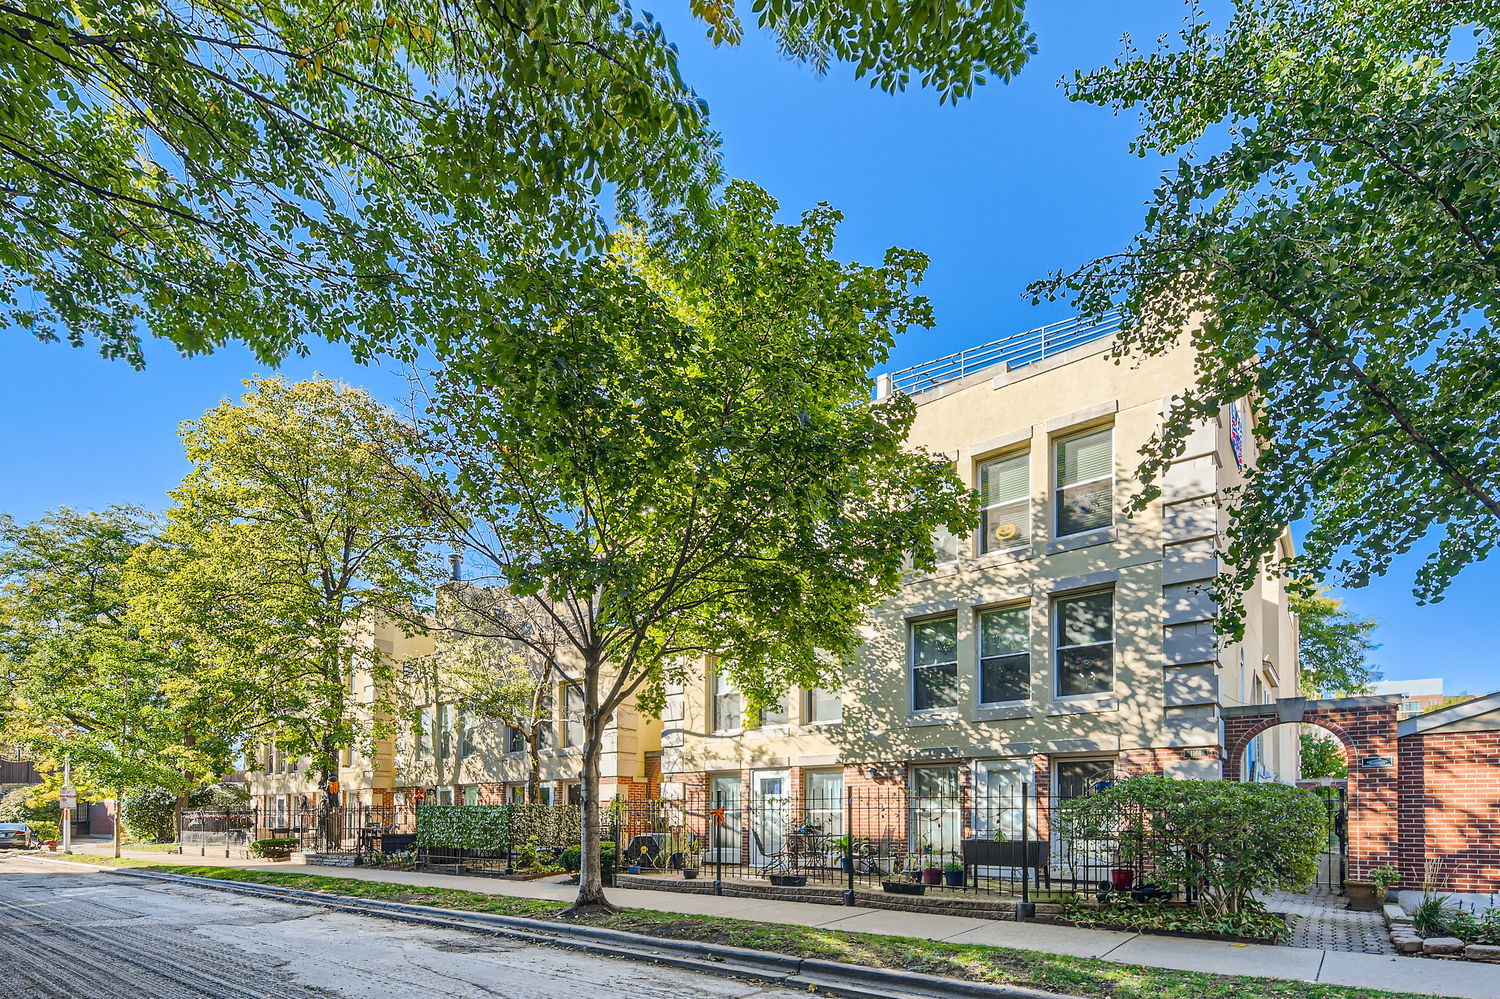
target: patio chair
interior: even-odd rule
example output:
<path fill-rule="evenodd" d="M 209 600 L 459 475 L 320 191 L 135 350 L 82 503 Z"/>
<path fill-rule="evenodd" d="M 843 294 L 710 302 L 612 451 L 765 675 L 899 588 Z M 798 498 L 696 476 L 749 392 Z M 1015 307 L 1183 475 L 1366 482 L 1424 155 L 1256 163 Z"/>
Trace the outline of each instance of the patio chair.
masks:
<path fill-rule="evenodd" d="M 752 836 L 756 854 L 766 862 L 760 868 L 766 873 L 789 874 L 793 872 L 789 864 L 785 850 L 773 852 L 767 851 L 759 831 L 751 830 Z"/>

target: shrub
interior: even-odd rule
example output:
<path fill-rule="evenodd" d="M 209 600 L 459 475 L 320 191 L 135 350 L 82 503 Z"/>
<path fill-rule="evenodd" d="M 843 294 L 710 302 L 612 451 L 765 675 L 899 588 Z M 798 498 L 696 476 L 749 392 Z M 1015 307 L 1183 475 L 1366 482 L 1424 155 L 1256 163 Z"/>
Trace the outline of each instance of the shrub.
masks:
<path fill-rule="evenodd" d="M 246 785 L 239 783 L 220 782 L 196 789 L 189 795 L 188 802 L 189 807 L 198 808 L 214 808 L 231 809 L 247 807 L 250 799 L 249 789 Z"/>
<path fill-rule="evenodd" d="M 464 805 L 419 807 L 417 811 L 417 843 L 424 846 L 454 849 L 502 850 L 511 847 L 511 831 L 507 806 Z"/>
<path fill-rule="evenodd" d="M 179 796 L 166 788 L 148 785 L 137 789 L 125 795 L 120 803 L 120 813 L 125 829 L 134 840 L 144 842 L 171 842 L 175 836 L 175 811 Z"/>
<path fill-rule="evenodd" d="M 42 822 L 61 823 L 61 812 L 55 792 L 47 800 L 34 801 L 44 789 L 39 784 L 14 789 L 0 798 L 0 822 Z"/>
<path fill-rule="evenodd" d="M 1159 903 L 1121 902 L 1100 907 L 1069 905 L 1063 911 L 1063 919 L 1081 926 L 1114 928 L 1141 931 L 1145 930 L 1261 938 L 1279 938 L 1287 932 L 1286 922 L 1281 916 L 1251 908 L 1232 913 L 1208 914 L 1195 909 L 1164 906 Z"/>
<path fill-rule="evenodd" d="M 603 878 L 608 879 L 613 876 L 617 862 L 617 844 L 611 841 L 602 841 L 600 845 L 600 864 Z M 563 869 L 572 873 L 579 872 L 581 865 L 581 845 L 575 844 L 564 848 L 557 861 Z"/>
<path fill-rule="evenodd" d="M 1427 895 L 1413 913 L 1413 926 L 1422 936 L 1434 936 L 1447 935 L 1450 931 L 1450 926 L 1455 912 L 1447 895 Z"/>
<path fill-rule="evenodd" d="M 28 823 L 30 827 L 40 840 L 44 842 L 60 840 L 61 835 L 60 824 L 55 822 L 39 821 L 32 821 Z"/>
<path fill-rule="evenodd" d="M 1387 864 L 1376 868 L 1371 872 L 1371 880 L 1382 894 L 1388 891 L 1402 879 L 1399 871 L 1391 865 Z"/>
<path fill-rule="evenodd" d="M 297 848 L 299 841 L 297 837 L 277 837 L 252 841 L 249 845 L 249 850 L 252 856 L 264 858 L 287 856 Z"/>
<path fill-rule="evenodd" d="M 1299 889 L 1314 880 L 1323 843 L 1324 806 L 1314 793 L 1282 784 L 1184 780 L 1137 775 L 1119 781 L 1085 797 L 1062 802 L 1058 811 L 1059 836 L 1072 841 L 1102 840 L 1116 844 L 1120 866 L 1136 866 L 1151 872 L 1152 880 L 1191 886 L 1197 890 L 1201 911 L 1223 915 L 1253 908 L 1253 892 L 1278 889 Z"/>

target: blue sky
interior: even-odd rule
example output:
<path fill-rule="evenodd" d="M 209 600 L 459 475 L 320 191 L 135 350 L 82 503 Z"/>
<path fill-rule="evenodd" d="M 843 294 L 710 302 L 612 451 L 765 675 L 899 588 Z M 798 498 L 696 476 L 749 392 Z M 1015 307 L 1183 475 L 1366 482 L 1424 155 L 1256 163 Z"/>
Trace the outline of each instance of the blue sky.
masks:
<path fill-rule="evenodd" d="M 686 3 L 643 4 L 663 21 L 681 49 L 682 72 L 709 102 L 730 175 L 753 180 L 773 192 L 789 215 L 826 200 L 846 213 L 839 249 L 844 256 L 873 262 L 891 244 L 923 249 L 933 260 L 923 291 L 935 302 L 937 329 L 910 334 L 898 344 L 892 366 L 910 364 L 1071 315 L 1066 302 L 1033 307 L 1023 294 L 1028 281 L 1120 247 L 1134 233 L 1159 165 L 1128 154 L 1134 119 L 1067 102 L 1056 85 L 1059 77 L 1112 60 L 1124 31 L 1145 42 L 1179 24 L 1183 9 L 1176 3 L 1120 4 L 1091 2 L 1030 5 L 1041 52 L 1010 85 L 990 85 L 959 107 L 939 107 L 934 93 L 914 91 L 894 96 L 871 90 L 838 66 L 824 79 L 779 57 L 771 43 L 752 32 L 738 49 L 712 49 L 686 15 Z M 7 429 L 0 510 L 27 519 L 61 504 L 87 507 L 127 501 L 158 508 L 186 469 L 174 433 L 176 425 L 239 390 L 239 379 L 266 370 L 238 348 L 189 361 L 152 349 L 144 373 L 10 331 L 0 338 L 0 420 Z M 1417 607 L 1409 591 L 1414 562 L 1409 559 L 1384 580 L 1346 597 L 1355 610 L 1381 620 L 1375 659 L 1390 679 L 1445 676 L 1450 690 L 1488 691 L 1500 686 L 1492 641 L 1480 635 L 1489 596 L 1500 588 L 1500 567 L 1471 568 L 1439 606 Z M 281 369 L 294 378 L 318 372 L 355 382 L 394 402 L 403 393 L 400 369 L 355 366 L 341 349 L 314 344 L 311 357 L 290 361 Z"/>

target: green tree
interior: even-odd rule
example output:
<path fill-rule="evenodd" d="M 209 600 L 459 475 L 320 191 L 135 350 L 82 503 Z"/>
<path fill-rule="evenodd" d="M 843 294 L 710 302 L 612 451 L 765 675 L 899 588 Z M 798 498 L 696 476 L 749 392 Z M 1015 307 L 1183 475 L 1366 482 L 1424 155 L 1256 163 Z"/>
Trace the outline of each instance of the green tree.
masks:
<path fill-rule="evenodd" d="M 216 667 L 248 732 L 296 757 L 307 756 L 319 782 L 336 773 L 341 749 L 366 744 L 387 725 L 382 703 L 358 707 L 355 682 L 371 677 L 376 691 L 390 690 L 392 665 L 366 633 L 376 620 L 396 616 L 427 595 L 437 574 L 434 527 L 407 478 L 394 472 L 411 429 L 362 391 L 324 379 L 292 383 L 276 378 L 250 380 L 239 403 L 227 401 L 183 426 L 181 434 L 192 469 L 176 491 L 162 546 L 132 566 L 140 581 L 139 620 L 159 640 L 188 642 Z"/>
<path fill-rule="evenodd" d="M 1298 616 L 1300 681 L 1302 693 L 1308 697 L 1347 696 L 1369 692 L 1371 683 L 1381 675 L 1368 661 L 1368 654 L 1378 646 L 1369 639 L 1377 624 L 1372 618 L 1361 619 L 1346 611 L 1341 599 L 1319 591 L 1311 595 L 1291 594 L 1290 609 Z"/>
<path fill-rule="evenodd" d="M 1124 250 L 1033 286 L 1038 296 L 1071 292 L 1090 314 L 1123 304 L 1126 329 L 1118 352 L 1161 352 L 1187 338 L 1198 350 L 1198 385 L 1174 402 L 1164 430 L 1149 452 L 1142 473 L 1155 481 L 1193 424 L 1248 396 L 1257 457 L 1232 513 L 1224 607 L 1233 616 L 1263 557 L 1275 559 L 1275 541 L 1289 522 L 1310 521 L 1293 573 L 1357 588 L 1414 548 L 1429 552 L 1414 581 L 1418 598 L 1436 601 L 1461 569 L 1488 556 L 1500 535 L 1500 344 L 1494 325 L 1500 302 L 1500 199 L 1500 54 L 1495 40 L 1496 5 L 1476 2 L 1414 4 L 1389 0 L 1245 0 L 1219 28 L 1195 4 L 1179 36 L 1146 53 L 1130 47 L 1114 65 L 1079 75 L 1068 87 L 1071 99 L 1121 110 L 1138 108 L 1143 126 L 1132 150 L 1171 158 L 1138 234 Z"/>
<path fill-rule="evenodd" d="M 4 726 L 9 736 L 27 744 L 39 759 L 59 766 L 66 756 L 73 766 L 75 783 L 115 791 L 146 785 L 167 787 L 181 799 L 194 788 L 228 770 L 241 732 L 212 668 L 186 643 L 160 640 L 143 632 L 131 616 L 142 595 L 131 586 L 130 562 L 160 544 L 158 520 L 136 507 L 115 506 L 95 513 L 62 508 L 26 525 L 0 516 L 0 656 L 4 661 Z"/>
<path fill-rule="evenodd" d="M 1307 780 L 1325 778 L 1346 778 L 1348 774 L 1347 755 L 1342 745 L 1334 738 L 1322 730 L 1304 730 L 1300 734 L 1301 778 Z"/>
<path fill-rule="evenodd" d="M 718 178 L 717 143 L 702 103 L 680 77 L 675 49 L 656 20 L 625 3 L 313 0 L 115 4 L 44 0 L 0 6 L 0 322 L 78 345 L 94 339 L 104 354 L 142 364 L 141 330 L 195 353 L 239 339 L 268 362 L 318 337 L 348 340 L 362 354 L 421 338 L 434 312 L 484 311 L 474 288 L 525 281 L 525 260 L 550 247 L 578 248 L 603 236 L 595 198 L 607 186 L 617 203 L 651 207 L 705 200 Z M 785 54 L 821 70 L 841 61 L 886 90 L 903 89 L 914 75 L 948 101 L 967 96 L 987 77 L 1009 78 L 1034 48 L 1018 2 L 891 6 L 858 0 L 769 0 L 754 6 L 756 22 L 778 39 Z M 690 5 L 718 44 L 735 44 L 743 31 L 730 3 L 695 0 Z"/>
<path fill-rule="evenodd" d="M 659 707 L 665 682 L 685 680 L 694 663 L 713 656 L 755 706 L 769 704 L 792 684 L 813 687 L 853 655 L 868 606 L 898 588 L 908 559 L 931 566 L 933 529 L 969 530 L 977 521 L 973 504 L 944 457 L 910 450 L 905 442 L 915 409 L 905 396 L 872 405 L 867 371 L 885 359 L 896 332 L 932 323 L 929 304 L 911 293 L 927 262 L 919 253 L 892 249 L 876 267 L 841 263 L 831 255 L 840 216 L 825 206 L 807 213 L 798 224 L 777 224 L 775 202 L 759 188 L 737 182 L 713 213 L 672 216 L 653 229 L 623 233 L 612 262 L 580 261 L 572 274 L 548 273 L 547 306 L 508 326 L 466 331 L 463 348 L 433 380 L 427 443 L 450 488 L 432 500 L 487 575 L 476 575 L 528 608 L 485 615 L 492 634 L 532 647 L 535 639 L 526 622 L 542 614 L 562 636 L 554 662 L 582 701 L 582 865 L 577 907 L 607 905 L 599 871 L 599 765 L 604 729 L 629 697 Z"/>

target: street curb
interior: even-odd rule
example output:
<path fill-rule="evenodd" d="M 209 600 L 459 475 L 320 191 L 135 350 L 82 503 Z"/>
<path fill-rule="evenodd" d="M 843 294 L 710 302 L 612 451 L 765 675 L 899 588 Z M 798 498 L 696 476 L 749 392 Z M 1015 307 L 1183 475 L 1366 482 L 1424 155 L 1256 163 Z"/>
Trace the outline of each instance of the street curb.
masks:
<path fill-rule="evenodd" d="M 53 863 L 85 867 L 131 877 L 173 882 L 232 893 L 447 929 L 490 934 L 547 946 L 556 946 L 601 956 L 672 966 L 721 977 L 753 978 L 804 990 L 815 989 L 850 999 L 1077 999 L 1063 994 L 790 956 L 718 944 L 660 938 L 605 928 L 543 922 L 539 920 L 350 897 L 328 893 L 227 880 L 105 866 L 46 858 Z"/>

